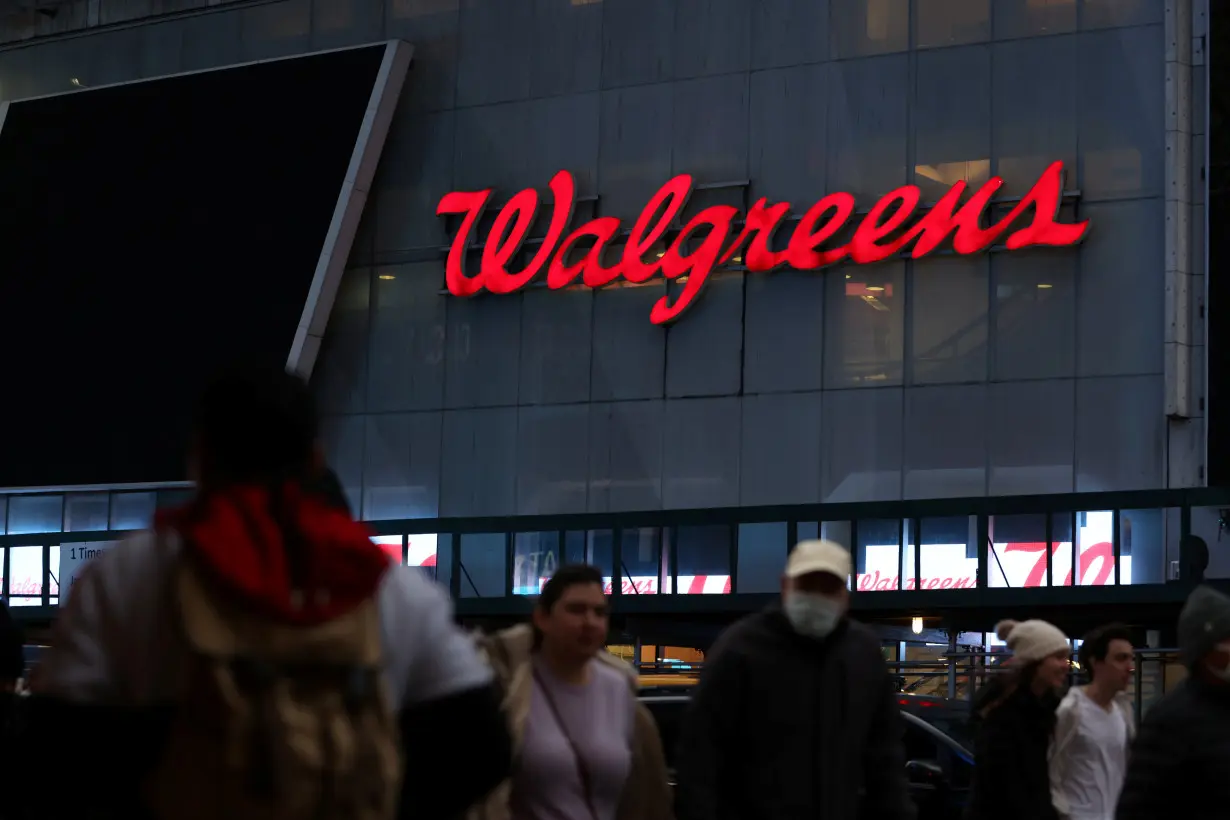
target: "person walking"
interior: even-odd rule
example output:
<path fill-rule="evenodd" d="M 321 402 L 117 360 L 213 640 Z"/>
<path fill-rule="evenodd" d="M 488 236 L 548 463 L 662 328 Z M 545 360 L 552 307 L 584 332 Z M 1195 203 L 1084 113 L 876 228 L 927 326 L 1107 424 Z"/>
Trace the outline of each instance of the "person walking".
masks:
<path fill-rule="evenodd" d="M 307 383 L 279 368 L 245 367 L 226 372 L 208 386 L 195 412 L 191 464 L 198 492 L 186 507 L 160 514 L 152 531 L 136 533 L 92 561 L 79 574 L 55 624 L 53 640 L 32 677 L 26 730 L 30 765 L 20 771 L 41 817 L 80 817 L 111 809 L 119 816 L 180 818 L 255 817 L 386 820 L 399 812 L 417 818 L 451 818 L 505 777 L 511 765 L 510 742 L 491 672 L 452 617 L 451 603 L 441 588 L 389 559 L 335 497 L 315 489 L 324 478 L 316 412 Z M 46 763 L 68 747 L 90 764 L 74 767 L 72 789 Z"/>
<path fill-rule="evenodd" d="M 609 607 L 601 572 L 589 565 L 564 565 L 555 572 L 541 590 L 530 625 L 520 625 L 489 636 L 479 636 L 479 644 L 505 688 L 504 706 L 515 742 L 517 766 L 512 776 L 466 815 L 469 820 L 671 820 L 672 799 L 661 741 L 654 719 L 636 697 L 637 679 L 634 668 L 604 650 L 609 628 Z"/>
<path fill-rule="evenodd" d="M 1070 669 L 1071 645 L 1066 635 L 1055 626 L 1042 620 L 1004 621 L 995 626 L 998 637 L 1006 642 L 1013 655 L 1007 671 L 996 676 L 974 696 L 972 720 L 976 730 L 974 779 L 966 820 L 1059 820 L 1060 816 L 1052 800 L 1048 762 L 1049 747 L 1055 724 L 1055 712 Z"/>
<path fill-rule="evenodd" d="M 1053 802 L 1060 815 L 1067 820 L 1113 820 L 1127 765 L 1127 751 L 1135 731 L 1132 703 L 1125 692 L 1133 682 L 1134 654 L 1130 631 L 1123 625 L 1113 624 L 1096 629 L 1084 638 L 1078 653 L 1079 666 L 1087 678 L 1086 685 L 1072 687 L 1059 705 L 1050 751 L 1050 779 Z"/>
<path fill-rule="evenodd" d="M 688 711 L 683 720 L 677 761 L 678 809 L 681 820 L 792 820 L 796 818 L 908 820 L 917 814 L 905 782 L 904 723 L 898 712 L 895 687 L 882 654 L 880 639 L 871 629 L 847 617 L 852 560 L 844 548 L 829 540 L 799 542 L 787 559 L 779 602 L 730 626 L 707 655 Z"/>
<path fill-rule="evenodd" d="M 1230 801 L 1230 597 L 1204 585 L 1191 592 L 1178 619 L 1178 644 L 1190 675 L 1145 712 L 1130 754 L 1124 783 L 1115 815 L 1118 820 L 1155 820 L 1170 817 L 1186 820 L 1214 820 L 1226 817 Z"/>

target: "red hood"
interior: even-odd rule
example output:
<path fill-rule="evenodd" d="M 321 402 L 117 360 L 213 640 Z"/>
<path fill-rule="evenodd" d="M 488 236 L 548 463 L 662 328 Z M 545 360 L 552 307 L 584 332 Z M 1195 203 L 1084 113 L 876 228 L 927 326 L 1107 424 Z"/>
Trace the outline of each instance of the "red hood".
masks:
<path fill-rule="evenodd" d="M 368 528 L 293 483 L 282 488 L 281 519 L 275 517 L 269 488 L 256 486 L 237 487 L 200 497 L 186 507 L 158 515 L 156 527 L 178 530 L 191 554 L 220 585 L 271 618 L 288 623 L 307 625 L 325 622 L 349 611 L 375 593 L 390 564 L 387 554 L 370 540 Z M 298 559 L 297 583 L 293 583 L 282 520 L 288 524 L 293 534 L 290 547 Z"/>

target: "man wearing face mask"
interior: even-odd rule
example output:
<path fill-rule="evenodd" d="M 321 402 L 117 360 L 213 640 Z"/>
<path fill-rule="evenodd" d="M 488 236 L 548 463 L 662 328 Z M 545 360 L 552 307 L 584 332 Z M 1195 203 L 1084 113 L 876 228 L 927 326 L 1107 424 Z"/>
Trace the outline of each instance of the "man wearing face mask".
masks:
<path fill-rule="evenodd" d="M 1191 593 L 1180 615 L 1177 629 L 1180 650 L 1191 675 L 1146 712 L 1131 750 L 1127 772 L 1115 815 L 1118 820 L 1155 820 L 1166 817 L 1200 820 L 1226 818 L 1230 805 L 1230 597 L 1204 585 Z"/>
<path fill-rule="evenodd" d="M 895 687 L 882 655 L 880 639 L 872 630 L 847 618 L 851 557 L 843 547 L 830 541 L 802 541 L 791 553 L 783 576 L 781 601 L 730 626 L 707 656 L 682 727 L 677 762 L 679 820 L 794 820 L 798 818 L 910 820 L 916 816 L 905 782 L 902 722 L 897 711 Z"/>

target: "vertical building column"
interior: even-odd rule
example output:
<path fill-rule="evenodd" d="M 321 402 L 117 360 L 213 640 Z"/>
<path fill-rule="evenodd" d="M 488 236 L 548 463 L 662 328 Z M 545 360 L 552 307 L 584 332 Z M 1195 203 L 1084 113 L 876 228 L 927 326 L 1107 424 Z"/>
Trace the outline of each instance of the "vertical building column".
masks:
<path fill-rule="evenodd" d="M 1195 269 L 1193 254 L 1194 186 L 1201 183 L 1194 171 L 1202 167 L 1204 159 L 1193 156 L 1193 106 L 1205 104 L 1193 95 L 1193 18 L 1201 13 L 1195 8 L 1206 0 L 1166 0 L 1164 21 L 1165 55 L 1165 238 L 1164 242 L 1165 310 L 1164 356 L 1165 412 L 1167 420 L 1167 485 L 1175 488 L 1202 485 L 1205 441 L 1201 395 L 1193 387 L 1193 373 L 1203 373 L 1204 352 L 1203 331 L 1198 331 L 1197 317 L 1203 314 L 1204 271 Z"/>

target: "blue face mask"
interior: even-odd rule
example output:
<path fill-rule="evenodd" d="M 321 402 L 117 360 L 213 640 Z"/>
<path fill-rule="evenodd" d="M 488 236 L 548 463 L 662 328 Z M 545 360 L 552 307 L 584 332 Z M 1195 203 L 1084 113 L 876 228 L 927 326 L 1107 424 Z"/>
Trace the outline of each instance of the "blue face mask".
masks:
<path fill-rule="evenodd" d="M 822 639 L 828 636 L 836 627 L 842 616 L 842 609 L 839 602 L 823 595 L 795 590 L 785 596 L 783 604 L 785 615 L 798 634 L 817 639 Z"/>

